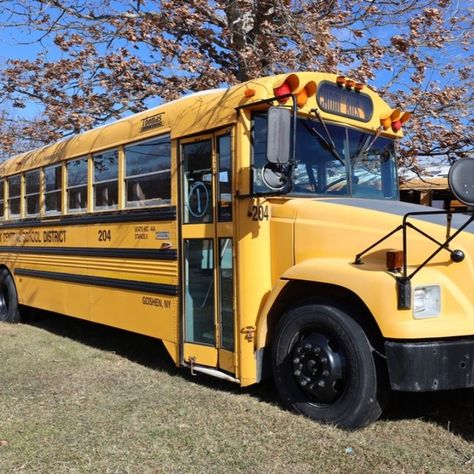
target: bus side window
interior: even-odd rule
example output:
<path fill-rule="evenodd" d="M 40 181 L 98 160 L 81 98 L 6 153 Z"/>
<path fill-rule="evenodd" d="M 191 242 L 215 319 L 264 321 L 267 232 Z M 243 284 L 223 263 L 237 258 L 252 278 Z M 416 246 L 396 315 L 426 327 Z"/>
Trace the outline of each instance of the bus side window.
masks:
<path fill-rule="evenodd" d="M 68 211 L 75 212 L 85 211 L 87 208 L 87 158 L 78 158 L 80 159 L 73 160 L 67 163 L 67 175 Z"/>
<path fill-rule="evenodd" d="M 117 207 L 118 199 L 118 150 L 110 150 L 93 155 L 94 171 L 93 183 L 94 189 L 94 210 L 100 210 L 113 209 Z"/>
<path fill-rule="evenodd" d="M 47 167 L 44 170 L 45 191 L 44 195 L 45 207 L 45 214 L 50 215 L 59 214 L 62 210 L 62 169 L 61 165 L 56 165 Z"/>
<path fill-rule="evenodd" d="M 100 200 L 103 206 L 107 208 L 112 208 L 116 206 L 116 204 L 115 200 L 111 198 L 111 196 L 112 192 L 109 192 L 109 187 L 104 187 L 101 192 L 101 195 Z"/>
<path fill-rule="evenodd" d="M 28 217 L 37 216 L 39 213 L 39 203 L 40 181 L 40 170 L 35 170 L 25 174 L 25 204 L 26 214 Z"/>
<path fill-rule="evenodd" d="M 126 192 L 126 207 L 149 206 L 155 205 L 170 204 L 171 200 L 171 147 L 169 135 L 164 136 L 132 144 L 125 147 L 125 170 Z"/>
<path fill-rule="evenodd" d="M 133 193 L 132 191 L 133 200 L 137 202 L 140 205 L 145 205 L 146 197 L 139 182 L 134 182 L 136 183 L 132 183 L 132 187 Z"/>
<path fill-rule="evenodd" d="M 71 208 L 76 209 L 81 209 L 83 206 L 83 202 L 82 195 L 81 191 L 73 191 L 73 196 Z"/>
<path fill-rule="evenodd" d="M 20 218 L 21 210 L 21 176 L 19 175 L 8 178 L 8 194 L 9 214 L 10 219 L 16 219 Z"/>

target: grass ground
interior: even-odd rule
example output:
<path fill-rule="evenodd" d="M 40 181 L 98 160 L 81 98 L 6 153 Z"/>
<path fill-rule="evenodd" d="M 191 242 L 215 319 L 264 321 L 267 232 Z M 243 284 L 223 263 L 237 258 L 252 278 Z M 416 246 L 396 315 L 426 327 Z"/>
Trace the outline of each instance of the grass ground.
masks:
<path fill-rule="evenodd" d="M 280 408 L 271 383 L 245 389 L 202 375 L 193 378 L 185 369 L 176 369 L 170 361 L 160 343 L 151 339 L 83 322 L 44 313 L 29 324 L 12 325 L 0 324 L 0 473 L 201 473 L 330 473 L 394 472 L 399 473 L 474 472 L 474 390 L 442 394 L 399 396 L 392 402 L 384 418 L 362 431 L 348 433 L 332 427 L 322 426 Z"/>

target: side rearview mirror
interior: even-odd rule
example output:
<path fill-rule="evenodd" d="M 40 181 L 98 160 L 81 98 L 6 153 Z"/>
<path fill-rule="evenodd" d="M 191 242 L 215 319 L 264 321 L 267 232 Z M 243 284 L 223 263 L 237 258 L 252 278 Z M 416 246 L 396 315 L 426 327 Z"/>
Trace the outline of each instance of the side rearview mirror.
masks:
<path fill-rule="evenodd" d="M 468 206 L 474 206 L 474 159 L 460 159 L 451 166 L 448 176 L 448 184 L 456 198 L 464 204 Z"/>
<path fill-rule="evenodd" d="M 291 109 L 280 107 L 271 107 L 268 112 L 267 145 L 267 160 L 271 163 L 283 165 L 288 163 L 290 159 L 291 117 Z"/>

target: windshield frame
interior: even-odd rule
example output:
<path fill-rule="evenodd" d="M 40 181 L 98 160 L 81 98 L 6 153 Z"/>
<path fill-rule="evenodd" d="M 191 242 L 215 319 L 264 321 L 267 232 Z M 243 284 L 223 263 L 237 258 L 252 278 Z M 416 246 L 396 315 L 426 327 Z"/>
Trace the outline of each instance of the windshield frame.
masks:
<path fill-rule="evenodd" d="M 252 113 L 252 134 L 250 186 L 251 195 L 283 195 L 293 197 L 344 197 L 367 198 L 387 200 L 399 200 L 399 192 L 396 147 L 395 140 L 374 132 L 335 121 L 326 121 L 322 124 L 315 119 L 305 115 L 298 115 L 296 127 L 296 160 L 287 184 L 280 189 L 268 188 L 262 178 L 268 171 L 265 155 L 267 143 L 266 138 L 267 127 L 266 112 L 260 111 Z M 318 180 L 310 179 L 308 166 L 314 167 L 318 166 Z M 305 167 L 307 176 L 306 185 L 309 188 L 305 191 L 300 178 L 305 174 L 303 167 Z M 328 142 L 334 142 L 337 146 L 332 150 L 328 148 Z M 343 164 L 335 163 L 338 154 L 343 160 Z M 330 182 L 329 173 L 334 177 L 334 182 Z M 361 153 L 365 146 L 366 152 Z M 310 132 L 314 126 L 315 132 Z M 311 171 L 314 176 L 316 170 Z"/>

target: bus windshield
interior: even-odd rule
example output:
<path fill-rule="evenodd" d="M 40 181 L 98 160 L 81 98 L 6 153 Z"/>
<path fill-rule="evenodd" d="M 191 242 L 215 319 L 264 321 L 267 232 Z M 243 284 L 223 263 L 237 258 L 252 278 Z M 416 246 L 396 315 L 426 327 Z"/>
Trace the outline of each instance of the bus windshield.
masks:
<path fill-rule="evenodd" d="M 394 141 L 383 137 L 376 138 L 374 134 L 343 126 L 326 123 L 326 130 L 321 123 L 311 119 L 297 118 L 295 163 L 293 187 L 286 187 L 284 180 L 268 179 L 270 172 L 266 159 L 267 119 L 265 112 L 253 115 L 253 194 L 283 192 L 288 188 L 288 195 L 348 196 L 364 198 L 387 199 L 399 199 Z M 328 146 L 333 141 L 335 150 Z M 280 188 L 274 183 L 281 183 Z"/>

